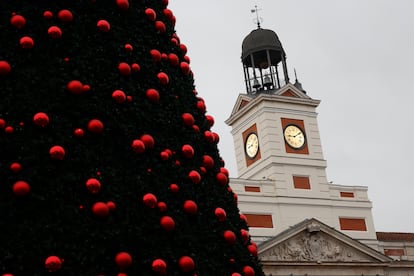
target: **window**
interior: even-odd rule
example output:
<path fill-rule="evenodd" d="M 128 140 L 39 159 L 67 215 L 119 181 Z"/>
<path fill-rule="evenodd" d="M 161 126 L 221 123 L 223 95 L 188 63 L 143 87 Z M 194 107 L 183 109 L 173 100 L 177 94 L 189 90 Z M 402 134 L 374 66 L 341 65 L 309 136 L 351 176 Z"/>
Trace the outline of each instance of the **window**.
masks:
<path fill-rule="evenodd" d="M 249 227 L 268 228 L 273 228 L 273 222 L 272 217 L 271 215 L 249 214 L 243 214 L 246 216 Z"/>
<path fill-rule="evenodd" d="M 309 177 L 299 176 L 293 176 L 293 180 L 294 188 L 297 189 L 310 189 L 310 182 Z"/>
<path fill-rule="evenodd" d="M 340 196 L 342 197 L 349 198 L 353 198 L 355 197 L 353 192 L 340 192 Z"/>
<path fill-rule="evenodd" d="M 252 186 L 245 186 L 245 192 L 261 192 L 261 191 L 260 187 Z"/>
<path fill-rule="evenodd" d="M 340 222 L 340 229 L 342 230 L 361 231 L 367 231 L 367 229 L 365 219 L 361 218 L 339 218 Z"/>

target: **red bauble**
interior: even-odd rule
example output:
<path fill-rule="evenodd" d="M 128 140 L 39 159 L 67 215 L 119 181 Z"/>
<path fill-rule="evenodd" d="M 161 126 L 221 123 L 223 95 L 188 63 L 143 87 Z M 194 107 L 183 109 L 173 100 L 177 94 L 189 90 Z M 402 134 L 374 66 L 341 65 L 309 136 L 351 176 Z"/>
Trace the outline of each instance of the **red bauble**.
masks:
<path fill-rule="evenodd" d="M 95 178 L 91 178 L 86 181 L 86 186 L 89 191 L 94 194 L 99 192 L 101 188 L 101 184 L 99 180 Z"/>
<path fill-rule="evenodd" d="M 161 159 L 165 161 L 169 159 L 170 157 L 171 156 L 167 153 L 169 152 L 164 151 L 163 150 L 160 154 Z"/>
<path fill-rule="evenodd" d="M 14 183 L 12 189 L 14 194 L 19 197 L 23 197 L 29 194 L 30 192 L 30 185 L 25 181 L 18 181 Z"/>
<path fill-rule="evenodd" d="M 177 46 L 179 45 L 179 41 L 175 38 L 171 38 L 170 42 L 171 40 L 171 44 L 172 43 Z"/>
<path fill-rule="evenodd" d="M 195 184 L 199 184 L 201 181 L 201 177 L 199 173 L 197 171 L 193 170 L 189 172 L 189 177 L 191 181 Z"/>
<path fill-rule="evenodd" d="M 33 123 L 38 126 L 43 127 L 47 126 L 49 123 L 49 118 L 47 114 L 42 112 L 38 112 L 40 113 L 36 113 L 33 118 Z"/>
<path fill-rule="evenodd" d="M 119 63 L 118 68 L 120 74 L 124 76 L 130 75 L 131 73 L 131 68 L 129 64 L 124 62 L 120 62 L 122 63 Z"/>
<path fill-rule="evenodd" d="M 159 81 L 162 85 L 167 85 L 169 82 L 169 78 L 167 74 L 163 72 L 161 72 L 157 74 L 157 77 Z"/>
<path fill-rule="evenodd" d="M 206 111 L 206 107 L 204 101 L 199 100 L 196 105 L 198 110 L 202 111 L 200 112 L 204 112 Z"/>
<path fill-rule="evenodd" d="M 243 272 L 245 276 L 255 276 L 255 272 L 253 268 L 250 266 L 244 266 L 243 268 Z"/>
<path fill-rule="evenodd" d="M 220 140 L 220 137 L 218 133 L 214 132 L 213 131 L 214 143 L 218 144 Z"/>
<path fill-rule="evenodd" d="M 0 118 L 0 129 L 4 129 L 6 125 L 6 121 L 5 120 Z"/>
<path fill-rule="evenodd" d="M 179 59 L 177 55 L 173 53 L 169 53 L 171 54 L 168 54 L 168 59 L 171 65 L 174 66 L 178 66 L 179 64 Z"/>
<path fill-rule="evenodd" d="M 112 201 L 108 201 L 106 204 L 109 210 L 110 211 L 114 211 L 116 208 L 116 204 Z"/>
<path fill-rule="evenodd" d="M 155 89 L 148 89 L 146 92 L 146 96 L 150 101 L 154 103 L 158 103 L 160 98 L 159 92 Z"/>
<path fill-rule="evenodd" d="M 184 212 L 186 212 L 188 214 L 193 215 L 197 214 L 198 210 L 198 206 L 197 205 L 194 201 L 190 200 L 186 200 L 183 205 Z"/>
<path fill-rule="evenodd" d="M 203 161 L 202 162 L 204 167 L 206 167 L 208 169 L 212 169 L 214 166 L 214 161 L 212 157 L 208 155 L 204 155 L 203 157 Z"/>
<path fill-rule="evenodd" d="M 156 21 L 155 24 L 155 26 L 158 32 L 162 33 L 166 32 L 166 25 L 161 21 Z"/>
<path fill-rule="evenodd" d="M 160 212 L 165 212 L 167 209 L 167 204 L 164 202 L 159 202 L 158 201 L 157 206 Z"/>
<path fill-rule="evenodd" d="M 53 38 L 54 39 L 61 38 L 62 34 L 62 30 L 57 26 L 52 26 L 48 29 L 48 33 L 49 37 Z"/>
<path fill-rule="evenodd" d="M 205 131 L 204 134 L 205 137 L 208 142 L 213 143 L 214 141 L 214 137 L 213 133 L 209 131 Z"/>
<path fill-rule="evenodd" d="M 247 230 L 243 229 L 241 229 L 240 232 L 241 237 L 244 242 L 247 242 L 249 238 L 249 232 Z"/>
<path fill-rule="evenodd" d="M 131 66 L 132 71 L 137 72 L 141 71 L 139 70 L 141 69 L 139 64 L 135 63 L 134 62 Z"/>
<path fill-rule="evenodd" d="M 197 133 L 201 132 L 200 131 L 199 127 L 197 125 L 193 125 L 193 130 Z"/>
<path fill-rule="evenodd" d="M 165 261 L 161 259 L 157 259 L 152 262 L 152 270 L 158 274 L 161 275 L 165 275 L 167 271 L 167 265 Z"/>
<path fill-rule="evenodd" d="M 158 62 L 160 62 L 162 57 L 160 51 L 156 50 L 157 49 L 153 49 L 149 51 L 151 52 L 150 53 L 152 57 L 153 61 Z"/>
<path fill-rule="evenodd" d="M 22 167 L 20 163 L 16 162 L 15 162 L 10 165 L 10 169 L 13 173 L 17 173 L 21 171 Z"/>
<path fill-rule="evenodd" d="M 167 6 L 169 2 L 169 0 L 162 0 L 162 3 L 165 5 L 163 6 Z"/>
<path fill-rule="evenodd" d="M 120 252 L 116 255 L 115 260 L 115 262 L 120 269 L 125 269 L 132 265 L 132 258 L 130 254 L 126 252 Z"/>
<path fill-rule="evenodd" d="M 116 3 L 119 9 L 123 11 L 125 11 L 129 9 L 129 1 L 127 0 L 116 0 Z"/>
<path fill-rule="evenodd" d="M 110 25 L 108 21 L 104 20 L 100 20 L 97 22 L 97 26 L 98 28 L 101 32 L 105 32 L 105 33 L 110 31 Z"/>
<path fill-rule="evenodd" d="M 193 126 L 195 122 L 195 120 L 192 114 L 188 113 L 183 113 L 182 116 L 182 120 L 183 118 L 184 125 L 189 126 Z"/>
<path fill-rule="evenodd" d="M 143 134 L 140 138 L 140 140 L 144 143 L 146 148 L 149 149 L 150 149 L 154 148 L 155 142 L 154 138 L 151 135 L 147 134 Z"/>
<path fill-rule="evenodd" d="M 92 207 L 92 212 L 98 217 L 103 218 L 108 216 L 109 214 L 109 209 L 106 203 L 102 202 L 96 202 Z"/>
<path fill-rule="evenodd" d="M 67 89 L 73 94 L 77 94 L 75 95 L 82 94 L 84 92 L 84 88 L 83 83 L 77 80 L 71 80 L 67 85 Z"/>
<path fill-rule="evenodd" d="M 206 174 L 207 172 L 206 168 L 202 166 L 199 168 L 199 169 L 202 174 Z"/>
<path fill-rule="evenodd" d="M 58 14 L 58 16 L 59 20 L 65 23 L 68 23 L 73 21 L 73 16 L 72 12 L 66 9 L 62 10 L 60 10 Z"/>
<path fill-rule="evenodd" d="M 4 130 L 6 132 L 4 133 L 10 134 L 14 133 L 14 128 L 11 126 L 6 126 Z"/>
<path fill-rule="evenodd" d="M 219 207 L 218 206 L 215 210 L 215 215 L 220 222 L 222 222 L 226 220 L 226 213 L 224 209 Z"/>
<path fill-rule="evenodd" d="M 50 11 L 46 11 L 43 13 L 43 17 L 46 19 L 52 19 L 53 17 L 53 13 Z"/>
<path fill-rule="evenodd" d="M 181 71 L 182 71 L 184 75 L 188 75 L 190 72 L 190 67 L 188 63 L 186 62 L 181 62 L 180 65 Z"/>
<path fill-rule="evenodd" d="M 174 193 L 177 193 L 179 190 L 179 186 L 178 185 L 173 183 L 174 184 L 170 184 L 170 188 L 169 186 L 170 190 Z"/>
<path fill-rule="evenodd" d="M 143 201 L 144 205 L 145 205 L 150 208 L 155 208 L 157 205 L 157 199 L 155 195 L 150 193 L 148 193 L 143 196 Z"/>
<path fill-rule="evenodd" d="M 210 115 L 206 115 L 205 117 L 210 128 L 211 127 L 214 125 L 215 121 L 214 122 L 214 117 Z"/>
<path fill-rule="evenodd" d="M 32 49 L 34 46 L 34 41 L 31 37 L 27 36 L 25 36 L 20 39 L 20 46 L 24 49 Z"/>
<path fill-rule="evenodd" d="M 216 177 L 217 182 L 223 186 L 227 184 L 228 183 L 228 179 L 226 175 L 222 173 L 218 173 L 217 172 Z"/>
<path fill-rule="evenodd" d="M 236 272 L 234 274 L 233 272 L 231 276 L 242 276 L 242 275 Z"/>
<path fill-rule="evenodd" d="M 65 151 L 63 147 L 57 145 L 50 148 L 49 153 L 51 158 L 57 160 L 63 160 L 65 156 Z"/>
<path fill-rule="evenodd" d="M 183 59 L 184 59 L 184 61 L 188 63 L 189 64 L 190 64 L 190 60 L 191 61 L 189 56 L 185 55 Z"/>
<path fill-rule="evenodd" d="M 169 216 L 163 216 L 160 220 L 160 224 L 163 229 L 170 232 L 170 231 L 174 230 L 175 226 L 175 222 L 173 218 Z"/>
<path fill-rule="evenodd" d="M 112 98 L 118 103 L 122 103 L 126 101 L 126 94 L 121 90 L 115 90 L 112 94 Z"/>
<path fill-rule="evenodd" d="M 185 158 L 193 158 L 194 156 L 194 150 L 192 146 L 190 145 L 183 145 L 182 148 L 182 153 Z"/>
<path fill-rule="evenodd" d="M 258 252 L 257 251 L 257 246 L 254 244 L 249 244 L 247 247 L 249 252 L 250 252 L 251 255 L 257 257 Z"/>
<path fill-rule="evenodd" d="M 62 261 L 59 257 L 55 256 L 50 256 L 46 258 L 45 262 L 45 266 L 48 272 L 55 272 L 61 269 L 62 265 Z"/>
<path fill-rule="evenodd" d="M 100 120 L 96 119 L 93 119 L 89 121 L 87 127 L 88 131 L 95 134 L 99 134 L 103 132 L 104 128 L 104 126 L 102 122 Z"/>
<path fill-rule="evenodd" d="M 229 172 L 226 168 L 222 167 L 220 168 L 220 172 L 224 174 L 228 177 L 229 177 Z"/>
<path fill-rule="evenodd" d="M 185 273 L 188 273 L 194 270 L 195 266 L 195 264 L 192 258 L 188 256 L 183 256 L 179 259 L 178 263 L 181 271 Z"/>
<path fill-rule="evenodd" d="M 74 135 L 77 137 L 83 137 L 84 135 L 84 130 L 80 128 L 78 128 L 74 130 Z"/>
<path fill-rule="evenodd" d="M 133 50 L 133 46 L 130 44 L 128 43 L 124 45 L 125 50 L 128 52 L 132 52 Z"/>
<path fill-rule="evenodd" d="M 145 14 L 148 19 L 152 21 L 155 21 L 156 17 L 156 13 L 153 9 L 149 8 L 148 8 L 145 10 Z"/>
<path fill-rule="evenodd" d="M 170 20 L 172 20 L 173 16 L 173 12 L 169 9 L 164 9 L 163 12 L 167 19 L 168 18 Z"/>
<path fill-rule="evenodd" d="M 183 54 L 186 54 L 187 53 L 187 49 L 186 45 L 182 44 L 179 45 L 179 46 Z"/>
<path fill-rule="evenodd" d="M 247 218 L 244 214 L 240 214 L 240 219 L 246 223 L 247 223 Z"/>
<path fill-rule="evenodd" d="M 236 242 L 236 236 L 234 232 L 230 230 L 226 230 L 225 232 L 224 230 L 223 236 L 226 242 L 230 245 L 234 245 Z"/>
<path fill-rule="evenodd" d="M 136 139 L 134 141 L 133 139 L 132 145 L 131 145 L 134 152 L 139 154 L 144 152 L 145 150 L 145 145 L 143 141 Z"/>
<path fill-rule="evenodd" d="M 19 15 L 13 15 L 10 20 L 11 25 L 16 28 L 19 29 L 23 28 L 26 24 L 26 20 L 23 16 Z"/>
<path fill-rule="evenodd" d="M 10 65 L 7 61 L 1 60 L 0 61 L 0 76 L 5 76 L 9 74 L 11 70 L 11 66 Z"/>

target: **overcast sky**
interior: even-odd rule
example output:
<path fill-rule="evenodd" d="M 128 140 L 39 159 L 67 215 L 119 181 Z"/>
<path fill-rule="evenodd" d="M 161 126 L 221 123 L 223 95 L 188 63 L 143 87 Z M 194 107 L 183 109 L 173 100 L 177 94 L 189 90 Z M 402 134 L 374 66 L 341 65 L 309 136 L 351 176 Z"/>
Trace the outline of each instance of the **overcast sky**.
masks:
<path fill-rule="evenodd" d="M 208 113 L 214 116 L 216 123 L 212 129 L 222 137 L 219 146 L 220 152 L 233 178 L 237 176 L 234 148 L 230 128 L 223 122 L 228 118 L 239 93 L 245 93 L 244 78 L 240 59 L 242 39 L 256 28 L 251 10 L 256 4 L 261 10 L 262 28 L 271 29 L 277 33 L 286 53 L 290 78 L 294 79 L 293 68 L 297 70 L 299 79 L 309 96 L 322 101 L 317 111 L 324 156 L 328 164 L 327 173 L 329 181 L 344 185 L 368 186 L 369 197 L 373 204 L 374 223 L 377 231 L 414 232 L 414 210 L 413 206 L 414 192 L 414 107 L 413 77 L 414 55 L 414 1 L 406 0 L 215 0 L 170 0 L 170 6 L 177 18 L 176 29 L 182 43 L 186 44 L 199 95 L 205 99 Z"/>

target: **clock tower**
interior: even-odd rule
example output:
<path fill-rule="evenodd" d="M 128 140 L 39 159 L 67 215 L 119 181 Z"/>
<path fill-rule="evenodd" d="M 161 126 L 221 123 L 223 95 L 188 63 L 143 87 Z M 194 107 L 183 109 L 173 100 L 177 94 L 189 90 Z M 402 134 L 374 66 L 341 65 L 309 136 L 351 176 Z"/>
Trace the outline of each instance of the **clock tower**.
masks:
<path fill-rule="evenodd" d="M 312 98 L 304 91 L 301 84 L 296 80 L 294 84 L 290 83 L 286 61 L 286 54 L 276 33 L 271 30 L 258 27 L 243 39 L 241 58 L 244 72 L 246 92 L 239 95 L 230 116 L 226 122 L 232 129 L 238 172 L 238 177 L 230 179 L 230 185 L 238 195 L 240 209 L 247 217 L 253 239 L 260 243 L 307 219 L 316 219 L 347 234 L 352 237 L 375 247 L 377 242 L 371 211 L 372 205 L 367 196 L 367 188 L 362 186 L 347 186 L 328 183 L 326 173 L 327 163 L 323 156 L 316 109 L 321 101 Z"/>

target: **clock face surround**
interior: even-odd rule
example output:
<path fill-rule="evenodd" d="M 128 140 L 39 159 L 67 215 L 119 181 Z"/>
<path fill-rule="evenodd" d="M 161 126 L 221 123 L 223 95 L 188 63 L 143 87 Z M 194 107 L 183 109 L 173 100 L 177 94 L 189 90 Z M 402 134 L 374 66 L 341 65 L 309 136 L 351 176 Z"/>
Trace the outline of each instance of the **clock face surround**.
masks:
<path fill-rule="evenodd" d="M 256 133 L 253 132 L 249 134 L 248 135 L 245 142 L 245 149 L 246 155 L 250 158 L 255 158 L 259 150 L 259 144 L 258 137 Z"/>
<path fill-rule="evenodd" d="M 291 148 L 296 149 L 301 149 L 305 146 L 306 140 L 305 134 L 303 130 L 298 126 L 293 124 L 290 124 L 285 127 L 283 134 L 286 142 Z"/>

